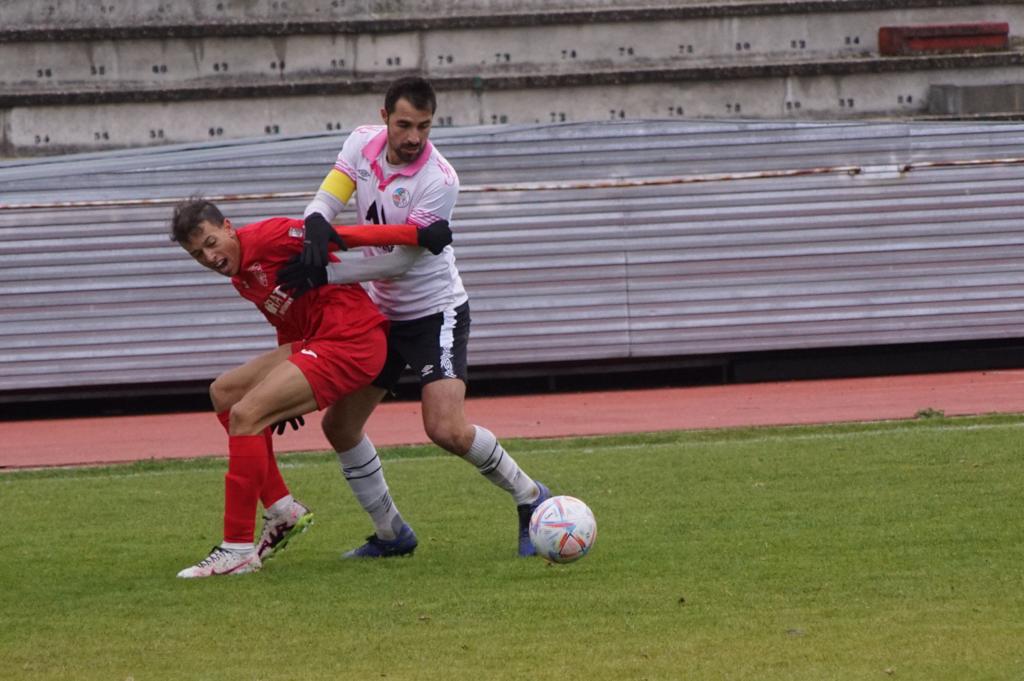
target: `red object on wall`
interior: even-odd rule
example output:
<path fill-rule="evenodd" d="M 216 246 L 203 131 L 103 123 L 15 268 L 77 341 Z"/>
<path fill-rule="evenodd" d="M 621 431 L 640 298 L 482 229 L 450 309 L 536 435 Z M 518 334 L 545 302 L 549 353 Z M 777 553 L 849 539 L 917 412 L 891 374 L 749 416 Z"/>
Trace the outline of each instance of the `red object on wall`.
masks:
<path fill-rule="evenodd" d="M 880 53 L 885 56 L 899 56 L 939 52 L 962 52 L 1004 50 L 1009 48 L 1009 23 L 983 22 L 962 24 L 885 27 L 880 27 L 878 38 Z"/>

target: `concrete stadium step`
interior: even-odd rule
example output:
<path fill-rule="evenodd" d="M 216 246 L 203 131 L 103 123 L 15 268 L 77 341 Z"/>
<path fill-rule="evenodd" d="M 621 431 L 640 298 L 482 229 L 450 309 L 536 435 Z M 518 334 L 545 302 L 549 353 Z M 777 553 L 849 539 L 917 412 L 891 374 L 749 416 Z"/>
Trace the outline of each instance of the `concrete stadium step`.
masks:
<path fill-rule="evenodd" d="M 350 129 L 376 110 L 385 84 L 398 75 L 418 72 L 433 79 L 443 100 L 438 125 L 558 122 L 646 117 L 842 117 L 926 115 L 931 85 L 1001 85 L 1020 81 L 1021 45 L 1015 40 L 1008 51 L 978 55 L 879 58 L 878 29 L 886 25 L 993 22 L 1024 26 L 1024 3 L 1007 0 L 738 0 L 616 3 L 609 0 L 472 0 L 460 3 L 332 0 L 224 0 L 214 3 L 105 0 L 98 5 L 62 0 L 11 0 L 0 7 L 0 155 L 43 153 L 256 135 L 301 134 Z"/>
<path fill-rule="evenodd" d="M 644 16 L 655 20 L 826 13 L 937 8 L 978 7 L 978 0 L 844 0 L 625 0 L 463 0 L 458 3 L 435 1 L 337 0 L 220 0 L 216 2 L 187 3 L 158 0 L 105 0 L 99 3 L 83 3 L 72 0 L 7 0 L 0 5 L 0 40 L 15 38 L 52 40 L 190 36 L 213 35 L 284 35 L 297 32 L 352 33 L 380 33 L 448 27 L 471 28 L 517 25 L 545 25 L 561 17 L 571 23 L 641 20 Z M 1013 5 L 1015 0 L 985 0 L 984 6 Z"/>
<path fill-rule="evenodd" d="M 436 124 L 442 127 L 490 124 L 556 123 L 614 119 L 761 118 L 853 118 L 927 115 L 931 83 L 969 83 L 999 88 L 1019 80 L 1023 53 L 905 59 L 905 71 L 895 70 L 900 61 L 868 60 L 857 69 L 838 76 L 817 64 L 797 65 L 806 70 L 785 75 L 778 65 L 766 65 L 759 72 L 723 69 L 718 72 L 676 70 L 588 74 L 585 81 L 573 84 L 550 77 L 498 83 L 482 80 L 476 89 L 470 83 L 441 80 Z M 340 80 L 332 83 L 307 82 L 308 90 L 299 90 L 300 83 L 283 84 L 274 96 L 223 89 L 215 93 L 224 98 L 170 101 L 166 91 L 162 100 L 134 102 L 15 106 L 6 115 L 6 148 L 0 147 L 0 156 L 49 154 L 76 149 L 98 149 L 273 135 L 291 136 L 349 130 L 368 121 L 380 107 L 382 82 L 364 81 L 362 93 Z M 936 115 L 960 115 L 956 111 L 937 111 Z"/>
<path fill-rule="evenodd" d="M 83 3 L 70 0 L 6 0 L 0 7 L 0 37 L 44 33 L 52 40 L 102 37 L 121 38 L 145 37 L 164 31 L 159 37 L 174 37 L 166 32 L 195 35 L 278 35 L 296 32 L 349 32 L 356 26 L 361 33 L 446 27 L 472 28 L 515 25 L 545 25 L 563 14 L 571 23 L 652 19 L 763 16 L 782 14 L 851 13 L 877 10 L 910 11 L 932 8 L 948 10 L 959 7 L 974 7 L 988 14 L 993 6 L 1018 4 L 1013 0 L 850 0 L 626 0 L 462 0 L 457 3 L 435 1 L 337 0 L 225 0 L 201 3 L 165 2 L 161 0 L 105 0 L 100 3 Z"/>
<path fill-rule="evenodd" d="M 150 83 L 156 86 L 199 79 L 227 82 L 239 77 L 290 77 L 296 74 L 319 74 L 336 77 L 382 77 L 412 70 L 434 77 L 466 75 L 513 75 L 521 73 L 558 73 L 625 67 L 643 67 L 666 61 L 680 66 L 712 62 L 828 59 L 879 54 L 878 28 L 896 20 L 920 23 L 969 22 L 980 17 L 1024 26 L 1024 5 L 1002 5 L 931 8 L 895 12 L 884 10 L 789 14 L 778 11 L 823 3 L 761 3 L 699 7 L 719 10 L 721 15 L 696 13 L 692 7 L 586 12 L 545 12 L 534 15 L 463 17 L 467 22 L 405 19 L 389 28 L 388 21 L 254 24 L 208 24 L 189 27 L 152 25 L 97 28 L 84 35 L 62 26 L 36 30 L 0 29 L 0 85 L 34 85 L 56 88 L 83 83 L 94 85 Z M 752 13 L 729 15 L 727 11 L 742 7 Z M 216 31 L 245 31 L 224 36 Z"/>
<path fill-rule="evenodd" d="M 433 76 L 432 83 L 438 92 L 474 91 L 478 94 L 536 88 L 565 88 L 691 82 L 717 82 L 766 78 L 797 78 L 984 68 L 1015 67 L 1024 63 L 1024 50 L 970 54 L 896 57 L 856 57 L 840 59 L 799 59 L 750 62 L 732 59 L 682 65 L 672 60 L 650 61 L 642 65 L 625 65 L 551 72 L 542 70 L 508 73 L 458 72 Z M 287 80 L 275 75 L 237 75 L 161 83 L 130 81 L 127 88 L 123 83 L 77 83 L 58 86 L 54 84 L 18 83 L 0 92 L 0 107 L 200 101 L 222 99 L 381 94 L 393 74 L 378 72 L 356 78 L 305 71 L 289 74 Z"/>

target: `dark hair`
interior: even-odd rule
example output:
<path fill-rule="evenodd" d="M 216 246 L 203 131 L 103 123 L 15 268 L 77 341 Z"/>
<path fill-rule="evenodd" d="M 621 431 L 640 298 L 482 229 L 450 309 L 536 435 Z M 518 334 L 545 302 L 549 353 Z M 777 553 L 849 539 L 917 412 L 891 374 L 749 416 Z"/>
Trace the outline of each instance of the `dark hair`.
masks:
<path fill-rule="evenodd" d="M 436 110 L 436 97 L 432 85 L 424 78 L 416 76 L 398 78 L 390 86 L 385 97 L 385 111 L 389 114 L 394 113 L 397 101 L 403 98 L 409 101 L 412 106 L 418 110 L 428 110 L 433 114 Z"/>
<path fill-rule="evenodd" d="M 190 239 L 192 234 L 199 230 L 202 222 L 207 221 L 218 226 L 223 224 L 225 218 L 216 205 L 200 196 L 192 196 L 176 205 L 172 219 L 170 240 L 182 244 Z"/>

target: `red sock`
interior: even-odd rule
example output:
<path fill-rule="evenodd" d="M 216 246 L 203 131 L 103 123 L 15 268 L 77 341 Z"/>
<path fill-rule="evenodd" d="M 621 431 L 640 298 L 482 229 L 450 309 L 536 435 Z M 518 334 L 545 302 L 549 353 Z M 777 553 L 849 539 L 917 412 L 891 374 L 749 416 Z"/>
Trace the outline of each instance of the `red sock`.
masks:
<path fill-rule="evenodd" d="M 267 470 L 264 484 L 260 491 L 260 500 L 264 508 L 269 508 L 272 504 L 288 494 L 289 490 L 279 470 L 273 448 L 272 435 L 272 430 L 269 426 L 264 431 L 268 456 Z M 229 431 L 230 411 L 217 412 L 217 417 L 227 433 Z"/>
<path fill-rule="evenodd" d="M 258 496 L 265 482 L 268 460 L 265 436 L 260 434 L 247 436 L 229 435 L 229 455 L 228 470 L 225 481 L 224 541 L 228 542 L 253 543 Z"/>
<path fill-rule="evenodd" d="M 275 502 L 289 494 L 289 490 L 279 470 L 273 450 L 272 431 L 268 426 L 264 431 L 268 455 L 268 463 L 265 481 L 260 493 L 260 499 L 264 508 L 268 508 Z"/>

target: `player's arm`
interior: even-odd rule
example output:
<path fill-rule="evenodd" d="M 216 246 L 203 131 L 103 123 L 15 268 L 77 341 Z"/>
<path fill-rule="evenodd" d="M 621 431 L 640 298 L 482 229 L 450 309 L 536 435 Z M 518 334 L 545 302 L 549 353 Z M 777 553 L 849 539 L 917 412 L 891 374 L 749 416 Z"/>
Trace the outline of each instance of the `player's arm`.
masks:
<path fill-rule="evenodd" d="M 355 191 L 355 182 L 349 175 L 334 167 L 323 180 L 315 196 L 306 207 L 303 214 L 304 220 L 313 214 L 319 214 L 329 222 L 339 213 Z"/>
<path fill-rule="evenodd" d="M 326 268 L 327 284 L 346 284 L 391 279 L 401 276 L 413 266 L 420 257 L 427 257 L 423 249 L 404 246 L 398 246 L 389 254 L 366 257 L 343 258 L 342 262 L 328 264 Z"/>
<path fill-rule="evenodd" d="M 305 265 L 320 266 L 326 264 L 329 260 L 328 252 L 332 243 L 338 248 L 345 249 L 345 244 L 332 227 L 331 221 L 349 199 L 355 188 L 355 184 L 351 177 L 335 167 L 328 173 L 313 199 L 304 211 L 304 241 L 301 259 Z"/>
<path fill-rule="evenodd" d="M 392 278 L 405 272 L 426 249 L 436 255 L 441 253 L 453 238 L 447 220 L 438 220 L 425 227 L 419 228 L 413 225 L 371 225 L 338 227 L 334 232 L 350 246 L 378 246 L 399 245 L 390 255 L 363 259 L 370 263 L 333 263 L 327 266 L 306 265 L 299 255 L 278 271 L 277 282 L 282 288 L 297 297 L 309 290 L 329 283 L 351 283 L 379 279 Z M 334 278 L 329 274 L 333 270 Z"/>
<path fill-rule="evenodd" d="M 406 241 L 410 236 L 402 230 L 407 226 L 376 225 L 368 227 L 343 228 L 339 230 L 347 245 L 357 246 L 366 245 L 385 245 L 377 243 L 362 243 L 355 240 L 355 234 L 345 230 L 369 230 L 367 236 L 388 240 L 388 244 L 400 246 L 390 253 L 336 263 L 329 263 L 326 267 L 326 283 L 341 284 L 392 279 L 402 276 L 424 255 L 423 248 L 438 256 L 452 240 L 450 228 L 447 219 L 437 219 L 425 227 L 408 226 L 415 230 L 415 242 Z M 430 212 L 420 214 L 436 217 Z"/>
<path fill-rule="evenodd" d="M 452 241 L 451 232 L 447 220 L 438 220 L 422 228 L 415 225 L 365 225 L 336 227 L 335 231 L 343 240 L 346 247 L 379 246 L 417 246 L 429 250 L 437 256 Z"/>
<path fill-rule="evenodd" d="M 401 276 L 411 268 L 424 253 L 416 249 L 398 247 L 388 254 L 365 257 L 355 262 L 333 263 L 327 266 L 328 272 L 327 276 L 330 283 L 349 283 L 391 279 Z M 409 213 L 408 221 L 420 226 L 420 246 L 426 247 L 437 256 L 443 248 L 429 248 L 423 243 L 422 236 L 439 222 L 443 222 L 447 226 L 452 214 L 457 197 L 459 185 L 457 176 L 453 170 L 440 177 L 428 187 Z"/>
<path fill-rule="evenodd" d="M 350 199 L 356 188 L 356 175 L 355 170 L 362 148 L 366 141 L 364 136 L 352 133 L 346 140 L 332 168 L 323 180 L 314 197 L 303 212 L 305 230 L 303 249 L 301 257 L 302 262 L 307 265 L 324 266 L 330 259 L 328 253 L 329 244 L 333 243 L 344 250 L 344 244 L 333 229 L 331 222 Z"/>

